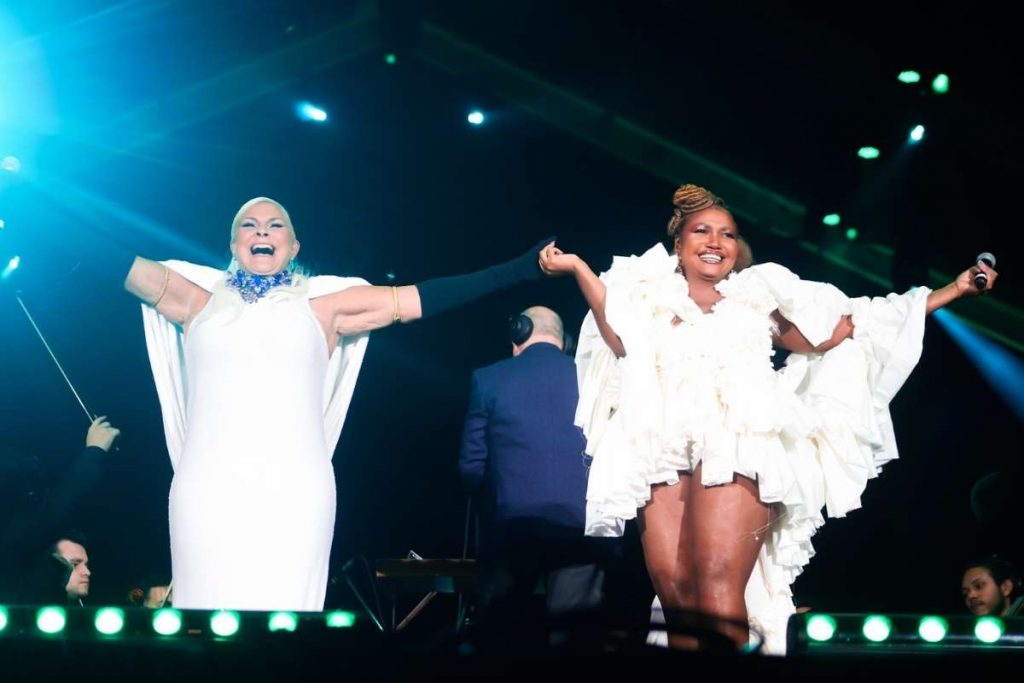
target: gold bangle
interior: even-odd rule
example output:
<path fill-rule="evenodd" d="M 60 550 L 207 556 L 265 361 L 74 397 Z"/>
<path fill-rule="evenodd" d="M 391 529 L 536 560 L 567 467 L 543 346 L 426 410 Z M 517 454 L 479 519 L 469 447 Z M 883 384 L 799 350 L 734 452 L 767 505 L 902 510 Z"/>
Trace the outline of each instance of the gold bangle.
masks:
<path fill-rule="evenodd" d="M 163 286 L 157 298 L 152 304 L 154 308 L 158 305 L 166 293 L 168 287 L 170 275 L 170 269 L 165 265 L 161 264 L 164 270 L 164 281 Z"/>
<path fill-rule="evenodd" d="M 393 318 L 392 323 L 401 322 L 401 314 L 400 310 L 398 290 L 397 286 L 393 286 L 391 287 L 393 299 Z"/>

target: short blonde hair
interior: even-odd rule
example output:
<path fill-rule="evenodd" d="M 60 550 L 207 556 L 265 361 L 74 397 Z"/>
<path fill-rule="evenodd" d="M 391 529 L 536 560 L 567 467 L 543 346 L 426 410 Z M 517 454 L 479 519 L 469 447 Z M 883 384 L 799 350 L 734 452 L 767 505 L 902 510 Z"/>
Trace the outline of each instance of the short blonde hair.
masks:
<path fill-rule="evenodd" d="M 235 231 L 239 224 L 246 214 L 254 205 L 262 203 L 268 203 L 277 207 L 281 212 L 288 226 L 295 235 L 295 229 L 287 209 L 279 202 L 273 199 L 261 196 L 248 200 L 240 207 L 233 220 L 231 226 L 231 238 L 234 239 Z"/>

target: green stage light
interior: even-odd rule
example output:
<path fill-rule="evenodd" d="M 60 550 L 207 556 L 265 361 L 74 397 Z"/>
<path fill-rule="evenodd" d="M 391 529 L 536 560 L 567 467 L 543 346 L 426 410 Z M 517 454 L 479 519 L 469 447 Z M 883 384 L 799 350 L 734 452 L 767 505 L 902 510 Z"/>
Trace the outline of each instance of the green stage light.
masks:
<path fill-rule="evenodd" d="M 293 632 L 297 629 L 298 623 L 298 615 L 293 612 L 274 612 L 269 615 L 268 622 L 268 628 L 270 632 L 284 631 Z"/>
<path fill-rule="evenodd" d="M 922 140 L 925 134 L 925 127 L 922 125 L 915 125 L 911 130 L 909 134 L 909 140 L 914 143 L 918 142 Z"/>
<path fill-rule="evenodd" d="M 124 628 L 125 620 L 124 613 L 122 609 L 111 607 L 106 607 L 97 611 L 94 618 L 94 625 L 97 631 L 105 635 L 116 635 Z"/>
<path fill-rule="evenodd" d="M 918 630 L 918 634 L 924 640 L 930 643 L 937 643 L 942 641 L 946 636 L 949 630 L 948 622 L 944 618 L 936 616 L 925 616 L 920 619 Z"/>
<path fill-rule="evenodd" d="M 177 634 L 182 629 L 182 616 L 179 610 L 171 608 L 160 608 L 154 613 L 152 619 L 152 626 L 154 631 L 160 635 L 169 636 Z"/>
<path fill-rule="evenodd" d="M 934 77 L 931 85 L 932 89 L 935 94 L 945 94 L 949 92 L 950 84 L 950 80 L 948 75 L 941 73 Z"/>
<path fill-rule="evenodd" d="M 238 613 L 224 610 L 211 614 L 210 623 L 211 630 L 217 635 L 223 637 L 229 637 L 234 635 L 238 632 L 240 625 L 240 619 Z"/>
<path fill-rule="evenodd" d="M 806 626 L 807 635 L 813 640 L 819 642 L 829 641 L 835 634 L 837 627 L 835 619 L 828 615 L 813 615 L 808 620 Z"/>
<path fill-rule="evenodd" d="M 956 615 L 927 615 L 899 614 L 883 616 L 876 614 L 844 613 L 814 614 L 794 614 L 787 629 L 787 652 L 792 655 L 816 656 L 837 654 L 883 656 L 887 655 L 980 652 L 991 654 L 995 652 L 1024 653 L 1024 620 L 989 617 L 978 618 L 968 614 Z M 826 640 L 828 622 L 812 627 L 812 620 L 828 616 L 835 621 L 835 632 Z"/>
<path fill-rule="evenodd" d="M 5 606 L 0 606 L 0 632 L 3 632 L 5 630 L 9 620 L 8 616 L 8 612 Z"/>
<path fill-rule="evenodd" d="M 397 56 L 393 53 L 387 53 L 384 58 L 386 64 L 391 65 L 395 65 L 397 62 Z"/>
<path fill-rule="evenodd" d="M 845 235 L 848 240 L 853 241 L 857 239 L 859 232 L 857 228 L 853 227 L 848 227 L 845 232 Z"/>
<path fill-rule="evenodd" d="M 823 224 L 832 227 L 839 225 L 841 221 L 841 216 L 837 213 L 831 213 L 824 216 L 822 220 Z"/>
<path fill-rule="evenodd" d="M 871 146 L 864 146 L 859 149 L 857 153 L 860 158 L 867 160 L 875 159 L 880 156 L 880 151 L 878 148 Z"/>
<path fill-rule="evenodd" d="M 882 642 L 888 639 L 892 632 L 892 625 L 891 620 L 884 616 L 878 615 L 872 615 L 865 618 L 862 628 L 862 632 L 865 638 L 873 642 Z"/>
<path fill-rule="evenodd" d="M 353 626 L 355 622 L 355 614 L 351 612 L 339 610 L 335 610 L 326 614 L 325 620 L 328 628 L 349 628 Z"/>
<path fill-rule="evenodd" d="M 904 70 L 898 76 L 898 80 L 905 84 L 912 84 L 920 82 L 921 78 L 920 73 L 914 70 Z"/>
<path fill-rule="evenodd" d="M 976 638 L 982 642 L 991 644 L 997 642 L 1003 635 L 1005 631 L 1005 625 L 1001 619 L 989 616 L 985 616 L 978 619 L 975 625 L 974 632 Z"/>
<path fill-rule="evenodd" d="M 65 610 L 63 608 L 54 606 L 48 606 L 38 610 L 36 617 L 36 624 L 38 629 L 44 633 L 52 635 L 59 633 L 65 628 L 67 619 Z"/>

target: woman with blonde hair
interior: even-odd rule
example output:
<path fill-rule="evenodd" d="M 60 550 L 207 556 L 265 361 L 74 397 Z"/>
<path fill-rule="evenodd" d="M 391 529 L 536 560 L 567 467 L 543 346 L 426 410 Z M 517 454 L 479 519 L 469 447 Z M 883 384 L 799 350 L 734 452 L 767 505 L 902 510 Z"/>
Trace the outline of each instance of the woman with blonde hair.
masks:
<path fill-rule="evenodd" d="M 226 271 L 178 261 L 158 262 L 134 257 L 124 286 L 142 301 L 146 340 L 162 412 L 168 450 L 174 471 L 169 507 L 174 603 L 180 608 L 320 611 L 324 603 L 337 501 L 331 457 L 338 441 L 371 330 L 436 314 L 514 284 L 540 277 L 536 249 L 513 260 L 475 273 L 426 281 L 414 286 L 372 286 L 360 278 L 306 277 L 294 264 L 301 247 L 286 209 L 274 200 L 259 196 L 243 205 L 232 222 L 230 245 L 233 265 Z"/>

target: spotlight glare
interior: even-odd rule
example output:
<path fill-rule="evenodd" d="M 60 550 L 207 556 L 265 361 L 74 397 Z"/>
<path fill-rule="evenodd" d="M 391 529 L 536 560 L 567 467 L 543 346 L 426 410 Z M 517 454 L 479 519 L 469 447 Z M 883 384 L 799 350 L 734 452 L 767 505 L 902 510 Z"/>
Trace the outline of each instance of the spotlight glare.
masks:
<path fill-rule="evenodd" d="M 920 619 L 918 630 L 919 636 L 924 640 L 930 643 L 937 643 L 942 641 L 946 636 L 949 630 L 948 623 L 944 618 L 936 616 L 925 616 Z"/>
<path fill-rule="evenodd" d="M 0 162 L 0 169 L 9 173 L 16 174 L 20 171 L 21 165 L 20 160 L 16 157 L 12 155 L 7 155 Z"/>
<path fill-rule="evenodd" d="M 865 618 L 862 629 L 864 637 L 873 642 L 882 642 L 888 639 L 892 631 L 892 623 L 887 617 L 879 615 L 873 615 Z"/>
<path fill-rule="evenodd" d="M 154 631 L 161 635 L 168 636 L 174 635 L 179 632 L 182 627 L 182 616 L 180 611 L 172 608 L 161 608 L 154 613 L 152 619 L 152 626 Z"/>
<path fill-rule="evenodd" d="M 349 611 L 335 610 L 326 614 L 325 618 L 326 624 L 328 628 L 349 628 L 353 626 L 355 622 L 355 614 Z"/>
<path fill-rule="evenodd" d="M 485 120 L 484 114 L 479 110 L 474 110 L 469 113 L 467 117 L 467 121 L 474 126 L 478 126 L 483 124 Z"/>
<path fill-rule="evenodd" d="M 9 620 L 7 608 L 3 606 L 0 606 L 0 632 L 3 632 L 5 630 Z"/>
<path fill-rule="evenodd" d="M 880 156 L 880 151 L 878 148 L 871 146 L 864 146 L 859 149 L 857 153 L 860 158 L 868 160 L 875 159 Z"/>
<path fill-rule="evenodd" d="M 106 607 L 97 611 L 94 618 L 94 625 L 97 631 L 105 635 L 115 635 L 123 629 L 125 621 L 123 609 L 111 607 Z"/>
<path fill-rule="evenodd" d="M 925 134 L 925 127 L 922 125 L 915 125 L 912 129 L 909 135 L 909 139 L 913 144 L 922 140 Z"/>
<path fill-rule="evenodd" d="M 14 256 L 3 269 L 0 273 L 0 279 L 7 279 L 20 265 L 20 256 Z"/>
<path fill-rule="evenodd" d="M 857 239 L 859 232 L 856 227 L 850 227 L 846 229 L 845 235 L 848 240 L 853 241 Z"/>
<path fill-rule="evenodd" d="M 384 58 L 386 65 L 395 65 L 397 62 L 397 56 L 393 53 L 387 53 Z"/>
<path fill-rule="evenodd" d="M 807 635 L 813 640 L 820 642 L 828 641 L 834 636 L 837 626 L 835 619 L 828 615 L 814 615 L 808 619 L 806 626 Z"/>
<path fill-rule="evenodd" d="M 66 627 L 66 613 L 63 608 L 55 606 L 47 606 L 38 610 L 36 618 L 36 623 L 37 627 L 41 632 L 52 635 L 59 633 Z"/>
<path fill-rule="evenodd" d="M 236 612 L 223 610 L 215 613 L 210 617 L 210 626 L 212 631 L 217 635 L 223 637 L 229 637 L 238 632 L 240 624 L 240 620 L 239 616 Z"/>
<path fill-rule="evenodd" d="M 932 85 L 932 89 L 935 94 L 944 94 L 948 93 L 950 86 L 950 80 L 947 74 L 940 73 L 933 78 Z"/>
<path fill-rule="evenodd" d="M 822 220 L 823 224 L 833 227 L 839 225 L 841 221 L 840 214 L 836 213 L 832 213 L 824 216 Z"/>
<path fill-rule="evenodd" d="M 269 631 L 274 632 L 281 631 L 294 632 L 298 625 L 298 615 L 293 612 L 274 612 L 269 615 L 268 622 L 268 627 Z"/>
<path fill-rule="evenodd" d="M 904 70 L 898 76 L 898 80 L 905 84 L 912 84 L 920 82 L 921 78 L 920 73 L 914 70 Z"/>
<path fill-rule="evenodd" d="M 319 122 L 325 122 L 328 117 L 327 112 L 323 109 L 308 102 L 300 102 L 296 108 L 296 113 L 301 120 Z"/>
<path fill-rule="evenodd" d="M 1002 636 L 1005 631 L 1005 626 L 1001 619 L 989 616 L 979 618 L 976 622 L 974 632 L 977 639 L 985 643 L 991 644 L 997 642 Z"/>

